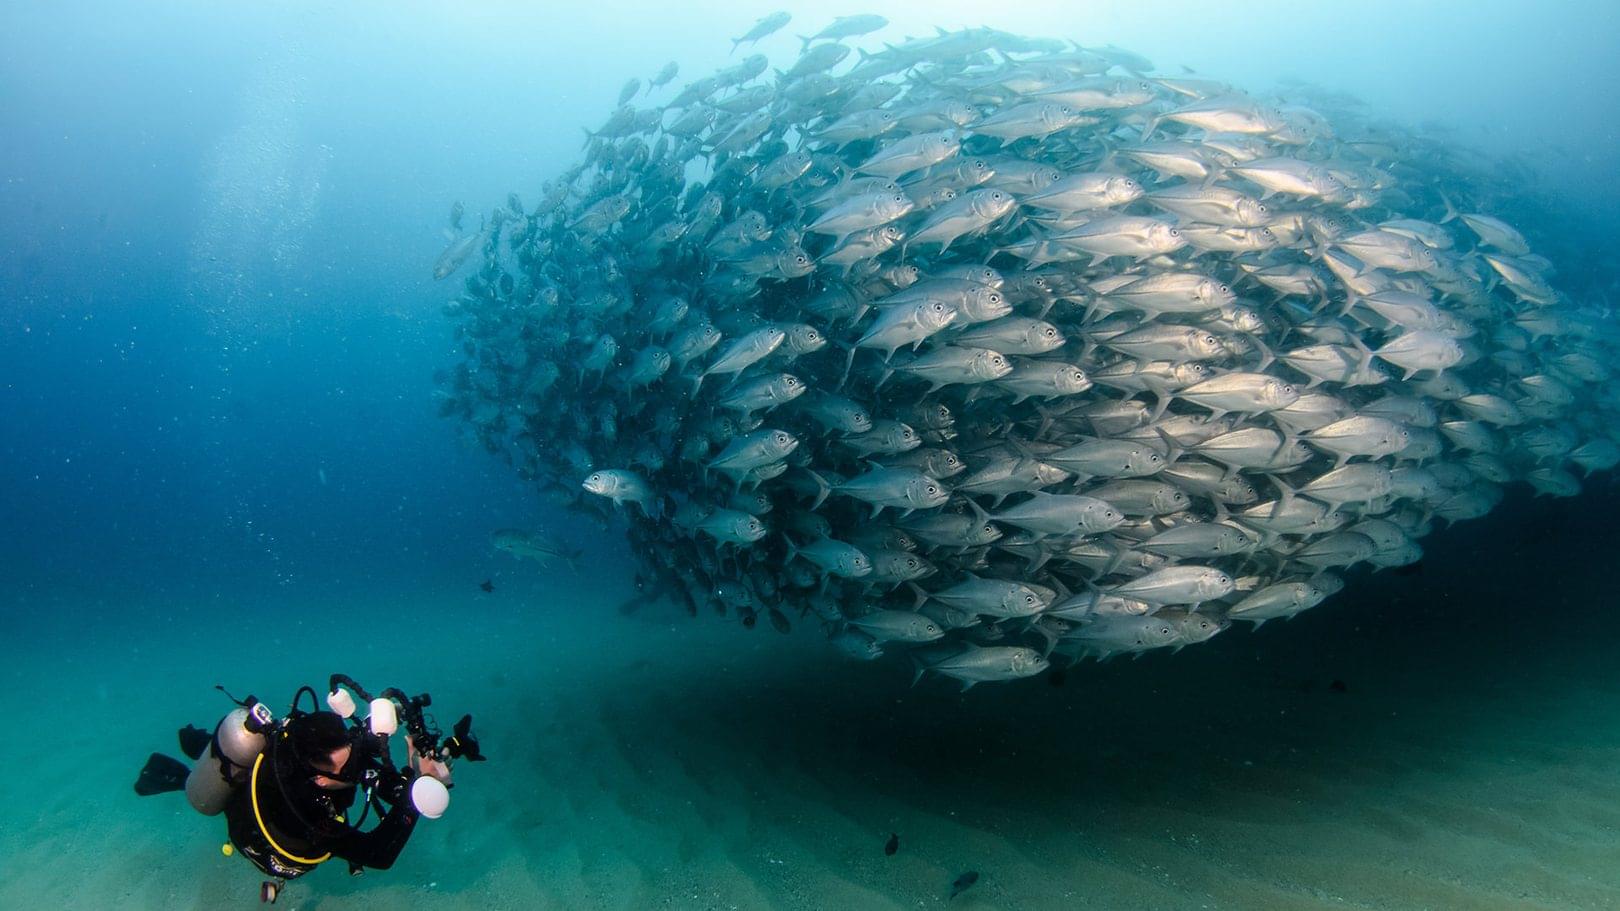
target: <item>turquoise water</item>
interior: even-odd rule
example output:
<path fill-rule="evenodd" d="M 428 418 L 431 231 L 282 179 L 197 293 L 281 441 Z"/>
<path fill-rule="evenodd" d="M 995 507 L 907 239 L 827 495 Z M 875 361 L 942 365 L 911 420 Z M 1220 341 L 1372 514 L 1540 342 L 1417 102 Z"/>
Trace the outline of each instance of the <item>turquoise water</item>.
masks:
<path fill-rule="evenodd" d="M 20 743 L 49 745 L 0 787 L 8 811 L 0 835 L 8 865 L 0 906 L 224 907 L 251 903 L 257 875 L 219 853 L 223 829 L 170 798 L 135 799 L 128 786 L 145 751 L 172 749 L 170 729 L 223 710 L 211 682 L 251 686 L 266 699 L 338 667 L 362 680 L 431 687 L 444 712 L 475 711 L 490 762 L 461 768 L 448 815 L 422 824 L 396 868 L 354 879 L 326 870 L 294 883 L 286 898 L 305 908 L 438 907 L 909 907 L 942 905 L 950 880 L 970 868 L 984 878 L 955 904 L 988 908 L 1606 908 L 1620 892 L 1620 807 L 1609 785 L 1620 766 L 1612 651 L 1592 610 L 1606 594 L 1603 574 L 1575 550 L 1601 522 L 1558 530 L 1560 510 L 1518 503 L 1520 521 L 1543 532 L 1543 544 L 1508 546 L 1463 528 L 1420 577 L 1363 584 L 1332 607 L 1183 652 L 1073 671 L 1060 688 L 1039 681 L 1014 693 L 936 685 L 907 689 L 904 668 L 847 664 L 806 639 L 689 618 L 663 607 L 621 616 L 614 597 L 567 573 L 515 581 L 487 597 L 459 579 L 366 599 L 254 598 L 257 616 L 284 618 L 291 627 L 257 641 L 221 639 L 207 618 L 232 607 L 131 599 L 91 635 L 60 601 L 22 621 L 8 609 L 5 641 L 32 643 L 8 659 L 2 710 Z M 347 612 L 374 633 L 333 639 L 317 617 Z M 1527 608 L 1530 564 L 1555 574 L 1559 591 Z M 1506 566 L 1526 561 L 1483 580 L 1468 571 L 1478 560 Z M 902 840 L 894 858 L 882 853 L 891 832 Z"/>
<path fill-rule="evenodd" d="M 260 877 L 177 794 L 138 799 L 129 788 L 146 753 L 174 750 L 174 728 L 210 724 L 229 707 L 214 684 L 281 706 L 298 685 L 346 672 L 369 685 L 431 691 L 443 718 L 473 712 L 490 762 L 460 767 L 449 814 L 421 824 L 396 868 L 355 879 L 324 869 L 294 884 L 282 901 L 298 908 L 771 907 L 1598 909 L 1620 906 L 1620 723 L 1612 621 L 1615 487 L 1602 476 L 1577 500 L 1531 500 L 1522 488 L 1492 516 L 1434 535 L 1418 573 L 1368 575 L 1300 619 L 1232 630 L 1204 646 L 963 693 L 937 679 L 913 688 L 904 662 L 846 663 L 805 623 L 785 636 L 637 599 L 621 531 L 557 510 L 435 412 L 433 374 L 459 356 L 429 272 L 450 202 L 482 210 L 577 161 L 580 126 L 599 124 L 623 81 L 676 57 L 686 79 L 725 63 L 727 40 L 768 9 L 599 7 L 566 18 L 503 5 L 453 15 L 425 7 L 319 6 L 293 11 L 85 4 L 6 10 L 0 80 L 0 428 L 0 708 L 13 761 L 0 786 L 0 908 L 220 908 L 252 905 Z M 1549 243 L 1596 294 L 1612 290 L 1616 146 L 1599 112 L 1614 109 L 1615 14 L 1600 8 L 1329 6 L 1308 18 L 1232 16 L 1165 4 L 1085 13 L 1055 6 L 999 12 L 961 3 L 891 11 L 898 35 L 986 20 L 1013 30 L 1111 41 L 1260 88 L 1291 75 L 1360 94 L 1376 109 L 1486 147 L 1545 177 L 1539 191 L 1569 226 Z M 490 549 L 492 529 L 546 528 L 586 552 L 579 572 L 541 568 Z M 1361 54 L 1378 38 L 1387 64 L 1370 73 Z M 979 884 L 950 901 L 950 882 L 972 869 Z M 835 12 L 794 8 L 808 24 Z"/>

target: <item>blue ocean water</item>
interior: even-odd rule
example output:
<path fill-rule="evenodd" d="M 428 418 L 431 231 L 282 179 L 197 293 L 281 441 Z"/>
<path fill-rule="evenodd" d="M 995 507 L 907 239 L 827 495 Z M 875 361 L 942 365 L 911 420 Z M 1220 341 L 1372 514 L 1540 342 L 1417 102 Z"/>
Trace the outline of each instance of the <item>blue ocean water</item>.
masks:
<path fill-rule="evenodd" d="M 0 709 L 30 757 L 0 789 L 0 907 L 216 907 L 251 903 L 259 877 L 241 859 L 221 860 L 222 827 L 169 796 L 138 800 L 128 790 L 142 757 L 230 707 L 210 687 L 256 692 L 272 704 L 335 671 L 435 695 L 446 716 L 474 712 L 493 759 L 460 775 L 455 811 L 418 834 L 397 869 L 352 881 L 326 870 L 296 884 L 297 907 L 879 907 L 943 903 L 953 877 L 972 868 L 984 881 L 954 903 L 993 907 L 1612 907 L 1620 905 L 1620 807 L 1609 785 L 1620 764 L 1611 635 L 1613 481 L 1596 477 L 1578 500 L 1534 500 L 1522 489 L 1488 517 L 1429 538 L 1420 572 L 1360 576 L 1323 610 L 1168 656 L 1098 666 L 1012 691 L 906 690 L 907 668 L 845 664 L 795 636 L 776 640 L 655 605 L 632 613 L 622 532 L 556 509 L 437 413 L 434 375 L 459 357 L 431 270 L 451 202 L 484 211 L 577 162 L 582 129 L 603 121 L 624 81 L 676 59 L 684 80 L 728 63 L 729 40 L 774 6 L 704 2 L 676 8 L 307 4 L 296 8 L 70 3 L 0 11 L 0 428 Z M 1619 20 L 1606 4 L 1250 4 L 1149 3 L 1084 10 L 1065 4 L 934 3 L 885 7 L 891 37 L 975 24 L 1128 48 L 1257 90 L 1295 80 L 1359 96 L 1371 111 L 1493 156 L 1538 199 L 1537 246 L 1593 304 L 1615 294 Z M 543 526 L 586 552 L 583 572 L 532 567 L 489 548 L 491 530 Z M 761 48 L 787 61 L 797 32 L 859 7 L 793 6 L 794 25 Z M 904 846 L 891 862 L 880 851 L 892 830 Z"/>

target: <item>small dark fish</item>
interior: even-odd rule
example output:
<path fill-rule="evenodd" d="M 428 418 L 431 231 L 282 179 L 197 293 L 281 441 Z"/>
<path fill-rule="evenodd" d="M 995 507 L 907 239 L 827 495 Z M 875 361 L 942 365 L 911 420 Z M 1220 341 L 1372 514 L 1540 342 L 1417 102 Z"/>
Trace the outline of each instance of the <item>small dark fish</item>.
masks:
<path fill-rule="evenodd" d="M 1343 681 L 1338 679 L 1334 679 L 1329 686 L 1329 689 L 1334 692 L 1341 693 L 1347 693 L 1348 689 L 1347 684 Z"/>
<path fill-rule="evenodd" d="M 956 878 L 952 885 L 952 890 L 949 897 L 953 899 L 977 883 L 981 875 L 976 871 L 969 871 L 962 874 Z"/>
<path fill-rule="evenodd" d="M 757 614 L 751 612 L 744 615 L 742 619 L 742 625 L 747 629 L 754 629 L 757 623 Z"/>
<path fill-rule="evenodd" d="M 771 624 L 779 633 L 786 634 L 790 632 L 791 628 L 789 620 L 782 612 L 775 608 L 771 608 L 768 613 Z"/>
<path fill-rule="evenodd" d="M 492 593 L 494 590 L 494 586 L 491 579 L 487 579 L 481 583 L 479 587 L 484 593 Z"/>
<path fill-rule="evenodd" d="M 890 837 L 887 841 L 884 847 L 884 852 L 886 856 L 892 856 L 897 853 L 899 846 L 899 837 L 897 833 L 892 833 Z"/>
<path fill-rule="evenodd" d="M 1064 669 L 1054 668 L 1047 676 L 1048 684 L 1054 687 L 1060 687 L 1064 685 L 1066 681 L 1066 675 Z"/>

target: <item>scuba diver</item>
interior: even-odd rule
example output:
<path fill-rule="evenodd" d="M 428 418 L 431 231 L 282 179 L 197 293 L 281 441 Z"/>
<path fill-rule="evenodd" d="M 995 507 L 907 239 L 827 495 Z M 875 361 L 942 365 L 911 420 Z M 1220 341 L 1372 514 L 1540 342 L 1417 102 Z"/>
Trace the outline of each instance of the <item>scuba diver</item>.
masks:
<path fill-rule="evenodd" d="M 238 851 L 272 879 L 261 884 L 260 901 L 274 903 L 287 882 L 336 857 L 346 861 L 352 876 L 367 868 L 388 869 L 398 857 L 420 817 L 438 818 L 448 806 L 452 759 L 485 760 L 471 731 L 471 715 L 461 717 L 446 738 L 422 711 L 432 703 L 428 693 L 412 697 L 393 687 L 373 698 L 350 677 L 333 674 L 328 689 L 327 710 L 320 709 L 314 689 L 300 686 L 285 717 L 279 719 L 253 695 L 238 703 L 211 732 L 189 725 L 179 731 L 181 751 L 197 763 L 193 768 L 167 755 L 152 753 L 134 786 L 141 796 L 184 790 L 191 805 L 206 816 L 225 815 L 229 840 L 221 849 L 227 856 Z M 396 768 L 391 755 L 389 738 L 404 722 L 406 765 Z M 355 695 L 370 705 L 364 722 L 356 717 Z M 380 819 L 369 831 L 362 828 L 373 810 Z M 307 692 L 313 709 L 298 706 Z M 354 801 L 363 794 L 363 802 L 355 814 Z"/>

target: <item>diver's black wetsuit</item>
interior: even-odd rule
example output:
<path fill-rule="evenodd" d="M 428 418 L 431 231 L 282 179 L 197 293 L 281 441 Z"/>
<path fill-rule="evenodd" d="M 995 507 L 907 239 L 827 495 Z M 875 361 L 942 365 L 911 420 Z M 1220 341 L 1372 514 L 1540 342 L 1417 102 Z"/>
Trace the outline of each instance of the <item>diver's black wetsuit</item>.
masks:
<path fill-rule="evenodd" d="M 362 833 L 348 823 L 358 788 L 353 786 L 333 790 L 323 789 L 308 780 L 306 770 L 276 769 L 274 751 L 268 749 L 246 783 L 235 790 L 225 808 L 230 840 L 240 852 L 268 875 L 289 880 L 308 872 L 332 856 L 348 861 L 353 873 L 362 867 L 386 869 L 393 864 L 413 831 L 419 815 L 409 797 L 410 772 L 396 773 L 373 759 L 367 764 L 381 773 L 375 794 L 389 808 L 375 828 Z"/>

